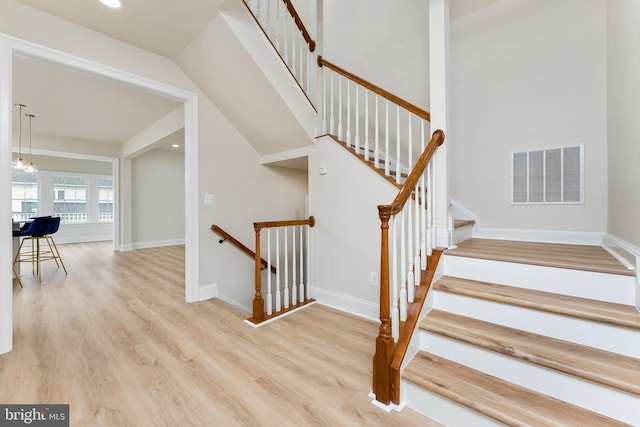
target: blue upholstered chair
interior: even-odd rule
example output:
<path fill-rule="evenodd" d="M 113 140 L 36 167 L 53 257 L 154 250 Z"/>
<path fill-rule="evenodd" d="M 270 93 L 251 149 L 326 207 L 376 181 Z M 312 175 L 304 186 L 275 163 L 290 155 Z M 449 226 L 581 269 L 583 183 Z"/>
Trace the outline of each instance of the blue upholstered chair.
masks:
<path fill-rule="evenodd" d="M 14 237 L 22 237 L 19 247 L 13 262 L 14 266 L 18 262 L 32 262 L 32 272 L 37 273 L 38 279 L 41 282 L 41 269 L 40 265 L 41 261 L 54 259 L 58 268 L 62 266 L 67 275 L 67 271 L 59 252 L 52 235 L 58 231 L 60 223 L 60 217 L 44 216 L 46 217 L 34 217 L 31 223 L 27 223 L 20 229 L 13 232 Z M 26 240 L 31 240 L 31 249 L 30 253 L 23 253 L 23 245 Z M 40 240 L 45 238 L 48 248 L 42 248 Z"/>

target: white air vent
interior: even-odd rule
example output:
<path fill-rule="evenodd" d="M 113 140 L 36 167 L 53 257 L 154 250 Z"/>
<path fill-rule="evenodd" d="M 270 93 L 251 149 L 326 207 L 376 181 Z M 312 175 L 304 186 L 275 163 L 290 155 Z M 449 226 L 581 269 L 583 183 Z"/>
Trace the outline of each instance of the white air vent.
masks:
<path fill-rule="evenodd" d="M 584 146 L 580 145 L 523 152 L 511 153 L 511 204 L 584 204 Z"/>

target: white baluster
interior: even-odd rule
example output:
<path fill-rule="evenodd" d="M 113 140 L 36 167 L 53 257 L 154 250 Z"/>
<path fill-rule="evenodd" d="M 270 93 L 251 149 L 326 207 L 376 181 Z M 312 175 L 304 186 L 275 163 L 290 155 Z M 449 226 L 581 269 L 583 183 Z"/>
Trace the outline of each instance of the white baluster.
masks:
<path fill-rule="evenodd" d="M 276 228 L 275 232 L 276 234 L 276 289 L 275 304 L 275 308 L 276 312 L 281 312 L 281 302 L 280 279 L 280 261 L 279 238 L 279 229 Z"/>
<path fill-rule="evenodd" d="M 292 74 L 295 79 L 296 73 L 296 40 L 297 38 L 293 32 L 291 35 L 291 49 L 292 59 L 290 67 Z M 293 30 L 295 33 L 295 23 L 292 24 Z M 288 18 L 289 22 L 290 18 Z"/>
<path fill-rule="evenodd" d="M 311 269 L 310 256 L 311 252 L 310 250 L 311 242 L 310 244 L 311 230 L 311 226 L 306 226 L 307 234 L 307 247 L 306 256 L 307 270 L 306 268 L 307 276 L 306 289 L 301 289 L 301 296 L 306 302 L 307 296 L 307 292 L 309 292 L 311 281 L 312 270 Z"/>
<path fill-rule="evenodd" d="M 401 283 L 400 300 L 400 318 L 402 321 L 406 321 L 407 311 L 407 291 L 406 287 L 407 283 L 406 272 L 406 250 L 405 227 L 404 208 L 400 213 L 401 230 L 400 233 L 400 279 Z"/>
<path fill-rule="evenodd" d="M 369 105 L 368 96 L 369 90 L 365 89 L 365 137 L 364 152 L 365 160 L 368 161 L 370 160 L 370 152 L 369 129 Z"/>
<path fill-rule="evenodd" d="M 289 288 L 288 265 L 288 260 L 289 256 L 288 247 L 288 237 L 287 232 L 288 228 L 284 226 L 284 287 L 283 294 L 284 292 L 283 298 L 284 300 L 283 305 L 285 309 L 289 308 L 290 295 L 289 294 Z"/>
<path fill-rule="evenodd" d="M 396 157 L 397 155 L 396 162 L 396 183 L 401 185 L 401 166 L 400 159 L 401 161 L 400 138 L 400 108 L 399 104 L 396 108 Z"/>
<path fill-rule="evenodd" d="M 294 307 L 297 303 L 297 269 L 296 263 L 297 259 L 296 254 L 297 256 L 296 249 L 296 228 L 292 226 L 292 275 L 291 298 L 292 304 Z"/>
<path fill-rule="evenodd" d="M 359 153 L 360 149 L 360 143 L 359 124 L 360 120 L 359 111 L 359 85 L 355 86 L 356 93 L 356 97 L 355 120 L 356 125 L 355 130 L 355 149 L 356 153 Z"/>
<path fill-rule="evenodd" d="M 289 66 L 288 47 L 289 42 L 288 17 L 288 13 L 285 7 L 284 14 L 285 18 L 284 19 L 284 60 L 288 67 Z"/>
<path fill-rule="evenodd" d="M 327 123 L 327 95 L 326 72 L 326 67 L 322 67 L 322 72 L 321 70 L 322 78 L 322 103 L 323 107 L 322 120 L 322 133 L 325 134 L 328 132 Z"/>
<path fill-rule="evenodd" d="M 260 23 L 261 21 L 261 0 L 257 0 L 256 3 L 256 18 Z"/>
<path fill-rule="evenodd" d="M 308 51 L 306 51 L 306 55 L 305 55 L 307 60 L 306 69 L 306 92 L 310 97 L 311 75 L 311 67 L 310 63 L 311 53 Z"/>
<path fill-rule="evenodd" d="M 281 18 L 280 7 L 280 1 L 276 0 L 276 14 L 275 12 L 276 18 L 275 26 L 276 30 L 275 29 L 276 37 L 276 49 L 279 53 L 281 51 L 279 35 L 280 33 L 280 27 L 281 23 L 280 16 Z"/>
<path fill-rule="evenodd" d="M 408 302 L 414 302 L 414 287 L 415 281 L 414 277 L 413 262 L 414 259 L 413 254 L 413 228 L 412 205 L 412 200 L 410 197 L 407 203 L 407 212 L 408 216 L 407 221 L 408 226 L 407 239 L 408 260 L 407 281 L 407 296 Z"/>
<path fill-rule="evenodd" d="M 390 133 L 389 124 L 389 102 L 387 99 L 385 102 L 386 106 L 385 113 L 385 175 L 390 177 L 390 166 L 389 145 L 389 131 Z"/>
<path fill-rule="evenodd" d="M 302 35 L 303 34 L 300 34 L 299 38 L 300 40 L 299 49 L 299 75 L 298 79 L 302 88 L 304 88 L 303 74 L 304 72 L 304 53 L 306 46 L 307 48 L 306 41 Z"/>
<path fill-rule="evenodd" d="M 335 135 L 335 130 L 334 107 L 334 73 L 330 71 L 330 131 L 329 131 L 331 135 Z"/>
<path fill-rule="evenodd" d="M 398 306 L 398 268 L 397 245 L 397 230 L 396 223 L 397 215 L 392 220 L 392 246 L 393 250 L 392 252 L 393 256 L 392 261 L 392 282 L 392 307 L 391 311 L 392 331 L 392 335 L 395 341 L 397 341 L 399 336 L 399 324 L 400 318 Z"/>
<path fill-rule="evenodd" d="M 270 22 L 270 6 L 271 0 L 266 0 L 266 19 L 265 28 L 269 39 L 271 39 Z"/>
<path fill-rule="evenodd" d="M 342 112 L 342 79 L 340 75 L 337 76 L 338 80 L 338 138 L 341 142 L 343 139 L 343 135 Z"/>
<path fill-rule="evenodd" d="M 432 207 L 431 212 L 432 227 L 431 225 L 432 236 L 431 245 L 428 249 L 428 254 L 431 255 L 432 249 L 436 247 L 437 243 L 437 216 L 435 207 L 435 202 L 437 199 L 437 177 L 436 164 L 433 162 L 431 162 L 432 168 L 432 185 L 430 188 L 431 197 L 430 198 Z"/>
<path fill-rule="evenodd" d="M 351 80 L 347 79 L 347 89 L 346 87 L 347 95 L 347 108 L 346 106 L 347 114 L 347 123 L 345 141 L 347 146 L 350 147 L 351 145 L 351 103 L 350 88 L 350 84 Z"/>
<path fill-rule="evenodd" d="M 268 228 L 267 231 L 267 296 L 266 300 L 267 304 L 267 315 L 271 315 L 273 311 L 272 306 L 273 305 L 271 289 L 271 239 L 270 235 L 272 230 Z"/>
<path fill-rule="evenodd" d="M 375 138 L 374 161 L 375 169 L 379 168 L 379 162 L 380 160 L 379 155 L 380 151 L 379 136 L 379 109 L 378 96 L 376 93 L 375 98 L 375 124 L 374 128 L 375 132 Z"/>
<path fill-rule="evenodd" d="M 421 279 L 421 256 L 420 258 L 421 251 L 420 232 L 421 212 L 425 210 L 425 202 L 424 198 L 420 198 L 421 186 L 413 193 L 416 199 L 414 203 L 415 210 L 414 225 L 414 232 L 415 230 L 414 239 L 414 285 L 419 286 Z M 421 176 L 421 180 L 424 175 L 424 171 Z"/>
<path fill-rule="evenodd" d="M 299 294 L 299 300 L 301 303 L 306 301 L 304 290 L 304 252 L 305 254 L 304 245 L 304 232 L 305 226 L 300 226 L 300 261 L 299 259 L 300 267 L 300 271 Z"/>
<path fill-rule="evenodd" d="M 420 248 L 421 264 L 421 270 L 426 270 L 427 266 L 427 220 L 431 202 L 427 201 L 426 195 L 428 183 L 427 183 L 425 178 L 429 176 L 430 166 L 428 165 L 421 177 L 421 199 L 423 204 L 423 208 L 421 212 L 421 243 Z M 421 152 L 424 152 L 425 148 L 425 142 L 424 119 L 421 119 L 420 125 L 421 127 Z"/>

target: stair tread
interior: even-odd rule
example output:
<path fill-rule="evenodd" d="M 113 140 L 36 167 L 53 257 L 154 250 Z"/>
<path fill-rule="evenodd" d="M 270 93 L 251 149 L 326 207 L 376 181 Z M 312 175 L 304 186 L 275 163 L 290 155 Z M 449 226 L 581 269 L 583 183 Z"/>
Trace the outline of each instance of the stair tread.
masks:
<path fill-rule="evenodd" d="M 640 395 L 640 359 L 635 358 L 528 332 L 439 310 L 433 310 L 421 321 L 420 328 L 438 334 L 549 368 L 632 393 Z"/>
<path fill-rule="evenodd" d="M 537 310 L 549 312 L 633 329 L 640 330 L 640 314 L 633 306 L 559 294 L 516 287 L 447 276 L 443 276 L 434 285 L 435 290 L 519 306 Z"/>
<path fill-rule="evenodd" d="M 514 426 L 565 426 L 570 425 L 593 426 L 624 426 L 629 425 L 622 422 L 517 385 L 483 373 L 421 350 L 403 372 L 403 377 L 416 384 L 506 424 Z"/>
<path fill-rule="evenodd" d="M 447 250 L 445 254 L 449 256 L 457 256 L 506 262 L 527 264 L 550 267 L 589 271 L 628 276 L 635 276 L 635 272 L 627 268 L 623 265 L 604 249 L 598 246 L 534 242 L 472 238 L 459 243 L 455 249 Z"/>

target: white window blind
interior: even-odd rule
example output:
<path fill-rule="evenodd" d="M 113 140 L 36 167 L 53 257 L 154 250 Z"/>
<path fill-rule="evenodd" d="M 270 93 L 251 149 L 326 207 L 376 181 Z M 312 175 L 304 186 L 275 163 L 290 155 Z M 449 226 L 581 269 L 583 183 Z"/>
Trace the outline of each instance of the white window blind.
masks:
<path fill-rule="evenodd" d="M 584 204 L 584 146 L 580 145 L 511 153 L 511 204 Z"/>

